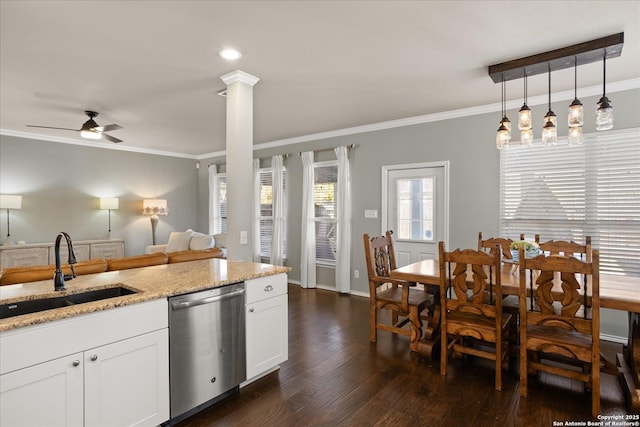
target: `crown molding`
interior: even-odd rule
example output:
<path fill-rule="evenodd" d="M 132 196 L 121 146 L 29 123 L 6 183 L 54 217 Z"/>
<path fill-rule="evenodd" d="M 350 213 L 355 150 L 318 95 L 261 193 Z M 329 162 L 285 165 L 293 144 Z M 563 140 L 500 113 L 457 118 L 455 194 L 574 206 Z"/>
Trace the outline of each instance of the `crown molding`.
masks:
<path fill-rule="evenodd" d="M 240 70 L 235 70 L 220 77 L 227 86 L 233 83 L 238 82 L 244 83 L 253 86 L 259 81 L 259 78 L 248 73 L 244 72 Z"/>
<path fill-rule="evenodd" d="M 61 143 L 103 149 L 132 152 L 172 157 L 192 159 L 197 159 L 198 157 L 194 155 L 150 149 L 113 144 L 114 143 L 88 142 L 84 140 L 47 135 L 26 132 L 3 129 L 0 129 L 0 135 L 21 138 Z"/>

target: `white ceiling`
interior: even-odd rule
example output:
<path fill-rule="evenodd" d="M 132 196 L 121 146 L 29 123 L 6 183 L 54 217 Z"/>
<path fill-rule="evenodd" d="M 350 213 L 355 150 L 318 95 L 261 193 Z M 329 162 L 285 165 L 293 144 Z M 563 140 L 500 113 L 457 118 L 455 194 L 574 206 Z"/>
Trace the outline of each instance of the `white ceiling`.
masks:
<path fill-rule="evenodd" d="M 607 62 L 607 84 L 640 79 L 640 1 L 145 1 L 0 1 L 0 128 L 4 134 L 24 133 L 80 139 L 69 131 L 26 128 L 27 124 L 77 128 L 86 120 L 83 110 L 97 110 L 99 125 L 118 123 L 125 128 L 109 133 L 125 141 L 119 145 L 136 150 L 157 150 L 197 157 L 225 150 L 225 99 L 215 94 L 226 87 L 219 77 L 238 69 L 261 78 L 254 89 L 254 144 L 259 144 L 374 123 L 499 103 L 501 90 L 486 74 L 489 65 L 622 32 L 626 33 L 622 55 Z M 580 66 L 578 76 L 580 88 L 602 85 L 602 63 Z M 552 73 L 552 92 L 573 90 L 573 69 Z M 545 75 L 529 78 L 529 98 L 546 94 L 547 80 Z M 514 105 L 522 102 L 522 79 L 507 84 L 507 95 Z M 234 63 L 221 59 L 216 53 L 228 45 L 239 49 L 244 56 Z M 112 144 L 103 140 L 92 144 Z"/>

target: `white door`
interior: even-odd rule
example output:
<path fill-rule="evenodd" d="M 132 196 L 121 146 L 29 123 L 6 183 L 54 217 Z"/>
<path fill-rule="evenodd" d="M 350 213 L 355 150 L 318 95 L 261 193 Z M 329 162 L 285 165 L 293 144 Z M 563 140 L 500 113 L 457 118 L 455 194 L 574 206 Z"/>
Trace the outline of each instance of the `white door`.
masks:
<path fill-rule="evenodd" d="M 387 166 L 383 166 L 383 219 L 382 224 L 384 230 L 393 230 L 393 237 L 397 266 L 399 267 L 425 259 L 437 259 L 438 244 L 441 240 L 447 242 L 448 234 L 448 162 Z"/>

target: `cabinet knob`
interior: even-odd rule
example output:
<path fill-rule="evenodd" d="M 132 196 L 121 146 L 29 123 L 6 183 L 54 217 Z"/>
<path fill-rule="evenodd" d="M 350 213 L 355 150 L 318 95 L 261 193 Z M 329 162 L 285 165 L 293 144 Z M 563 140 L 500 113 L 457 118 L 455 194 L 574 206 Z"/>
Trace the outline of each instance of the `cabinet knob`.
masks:
<path fill-rule="evenodd" d="M 273 290 L 274 289 L 272 285 L 268 285 L 263 289 L 267 292 L 269 292 Z"/>
<path fill-rule="evenodd" d="M 94 354 L 94 356 L 93 354 L 90 358 L 91 361 L 96 361 L 98 358 L 98 356 Z"/>
<path fill-rule="evenodd" d="M 75 360 L 72 362 L 72 366 L 76 367 L 80 365 L 80 361 L 79 360 Z"/>
<path fill-rule="evenodd" d="M 249 311 L 249 312 L 253 313 L 254 312 L 254 308 L 250 308 Z"/>

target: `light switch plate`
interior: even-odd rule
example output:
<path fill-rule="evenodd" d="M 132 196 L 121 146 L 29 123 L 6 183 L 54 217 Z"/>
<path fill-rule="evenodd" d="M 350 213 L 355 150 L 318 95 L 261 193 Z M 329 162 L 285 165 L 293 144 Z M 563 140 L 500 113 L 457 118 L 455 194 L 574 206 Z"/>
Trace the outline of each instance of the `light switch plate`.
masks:
<path fill-rule="evenodd" d="M 247 235 L 247 231 L 241 231 L 240 234 L 240 244 L 247 244 L 248 239 Z"/>
<path fill-rule="evenodd" d="M 378 216 L 378 211 L 374 209 L 366 209 L 365 212 L 365 218 L 377 218 Z"/>

